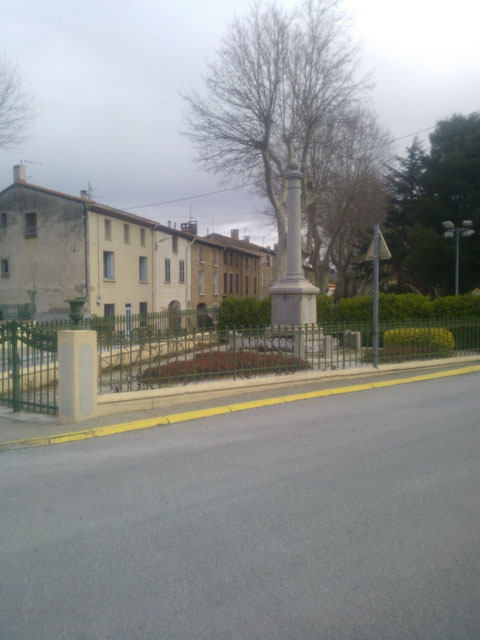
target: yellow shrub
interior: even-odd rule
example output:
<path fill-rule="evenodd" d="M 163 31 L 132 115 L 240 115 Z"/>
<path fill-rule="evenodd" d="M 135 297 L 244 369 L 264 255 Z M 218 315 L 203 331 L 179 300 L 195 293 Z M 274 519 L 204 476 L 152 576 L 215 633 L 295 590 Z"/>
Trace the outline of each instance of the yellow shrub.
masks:
<path fill-rule="evenodd" d="M 384 336 L 384 352 L 393 355 L 399 355 L 402 353 L 414 353 L 418 354 L 423 353 L 427 354 L 438 353 L 444 355 L 452 353 L 455 345 L 453 334 L 448 329 L 435 327 L 423 327 L 419 328 L 411 327 L 396 329 L 385 331 Z"/>

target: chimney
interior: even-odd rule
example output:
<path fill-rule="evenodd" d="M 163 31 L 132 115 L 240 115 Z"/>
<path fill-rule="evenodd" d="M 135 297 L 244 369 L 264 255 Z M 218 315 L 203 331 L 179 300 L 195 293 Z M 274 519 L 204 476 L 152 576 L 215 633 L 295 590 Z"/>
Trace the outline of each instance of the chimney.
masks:
<path fill-rule="evenodd" d="M 250 236 L 244 236 L 245 243 L 246 242 L 250 242 Z"/>
<path fill-rule="evenodd" d="M 234 239 L 239 239 L 239 229 L 231 229 L 231 238 Z"/>
<path fill-rule="evenodd" d="M 26 173 L 25 166 L 22 164 L 18 165 L 13 166 L 13 175 L 14 183 L 21 182 L 25 182 L 26 180 Z"/>
<path fill-rule="evenodd" d="M 171 222 L 172 221 L 168 220 L 168 227 L 171 228 Z"/>
<path fill-rule="evenodd" d="M 185 223 L 181 223 L 181 230 L 190 233 L 194 235 L 198 235 L 197 234 L 198 229 L 197 222 L 192 220 L 190 221 Z"/>
<path fill-rule="evenodd" d="M 89 199 L 88 196 L 88 191 L 86 190 L 81 190 L 80 193 L 80 197 L 83 199 Z"/>

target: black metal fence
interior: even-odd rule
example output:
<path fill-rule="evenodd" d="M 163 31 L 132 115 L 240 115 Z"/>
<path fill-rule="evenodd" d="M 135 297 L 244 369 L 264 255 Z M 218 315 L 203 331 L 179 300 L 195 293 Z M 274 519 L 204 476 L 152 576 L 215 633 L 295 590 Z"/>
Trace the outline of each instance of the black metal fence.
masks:
<path fill-rule="evenodd" d="M 220 331 L 216 329 L 216 309 L 199 311 L 106 318 L 94 318 L 84 321 L 81 328 L 97 330 L 99 367 L 98 392 L 103 393 L 148 389 L 223 379 L 234 380 L 299 372 L 353 368 L 372 364 L 372 325 L 368 323 L 345 326 L 334 325 L 326 326 L 313 325 Z M 57 331 L 71 327 L 71 323 L 21 323 L 15 321 L 0 325 L 0 403 L 16 410 L 25 409 L 50 413 L 57 413 Z M 439 321 L 381 324 L 379 328 L 379 364 L 464 355 L 480 354 L 480 317 Z"/>
<path fill-rule="evenodd" d="M 104 343 L 99 346 L 99 392 L 125 391 L 179 385 L 223 378 L 232 380 L 313 370 L 332 370 L 371 365 L 373 361 L 373 336 L 371 323 L 353 325 L 277 327 L 231 331 L 195 330 L 184 333 L 162 333 L 148 327 L 142 335 L 142 340 L 133 340 L 108 346 Z M 480 353 L 480 318 L 466 318 L 461 320 L 384 324 L 380 326 L 379 347 L 379 363 L 437 358 Z"/>
<path fill-rule="evenodd" d="M 0 326 L 0 404 L 10 407 L 16 412 L 25 409 L 46 413 L 54 414 L 58 413 L 57 398 L 57 373 L 58 369 L 57 354 L 57 332 L 44 327 L 35 327 L 30 324 L 13 321 Z"/>

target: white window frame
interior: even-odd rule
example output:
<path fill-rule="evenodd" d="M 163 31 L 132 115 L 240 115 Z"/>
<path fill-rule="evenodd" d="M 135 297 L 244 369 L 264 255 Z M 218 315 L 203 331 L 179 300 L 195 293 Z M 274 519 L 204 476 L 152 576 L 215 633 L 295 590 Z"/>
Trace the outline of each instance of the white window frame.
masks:
<path fill-rule="evenodd" d="M 148 282 L 148 266 L 147 257 L 145 256 L 139 256 L 139 278 L 140 282 Z"/>
<path fill-rule="evenodd" d="M 103 274 L 104 280 L 114 280 L 115 276 L 114 261 L 114 251 L 103 251 Z"/>

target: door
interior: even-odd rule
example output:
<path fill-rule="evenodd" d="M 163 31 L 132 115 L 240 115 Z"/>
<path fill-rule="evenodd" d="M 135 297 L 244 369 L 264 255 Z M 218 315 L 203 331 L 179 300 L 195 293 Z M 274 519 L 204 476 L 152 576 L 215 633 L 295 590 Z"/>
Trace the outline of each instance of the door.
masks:
<path fill-rule="evenodd" d="M 126 303 L 125 306 L 125 334 L 126 336 L 130 336 L 132 328 L 132 304 L 130 303 Z"/>

